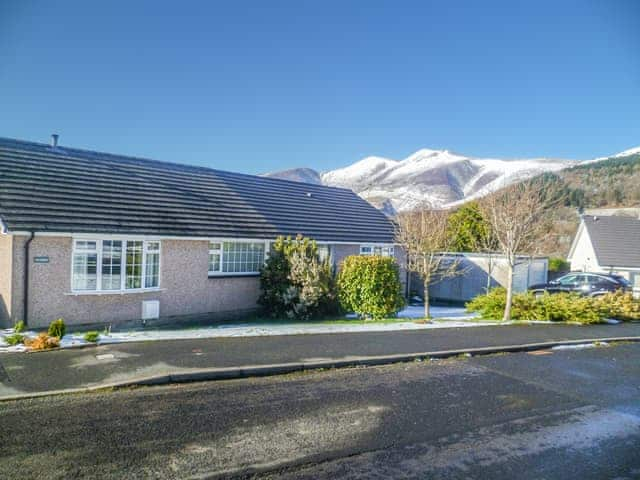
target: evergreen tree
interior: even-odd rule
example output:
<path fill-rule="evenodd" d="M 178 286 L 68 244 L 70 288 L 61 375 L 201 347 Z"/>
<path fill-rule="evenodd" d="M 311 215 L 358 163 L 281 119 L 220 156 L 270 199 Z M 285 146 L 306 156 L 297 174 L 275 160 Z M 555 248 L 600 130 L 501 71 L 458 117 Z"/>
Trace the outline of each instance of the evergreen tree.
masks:
<path fill-rule="evenodd" d="M 452 239 L 451 243 L 451 247 L 454 251 L 461 252 L 475 252 L 484 251 L 486 245 L 490 244 L 489 240 L 492 235 L 490 227 L 488 223 L 484 218 L 477 202 L 473 201 L 465 204 L 459 208 L 448 217 L 448 221 L 447 230 Z"/>

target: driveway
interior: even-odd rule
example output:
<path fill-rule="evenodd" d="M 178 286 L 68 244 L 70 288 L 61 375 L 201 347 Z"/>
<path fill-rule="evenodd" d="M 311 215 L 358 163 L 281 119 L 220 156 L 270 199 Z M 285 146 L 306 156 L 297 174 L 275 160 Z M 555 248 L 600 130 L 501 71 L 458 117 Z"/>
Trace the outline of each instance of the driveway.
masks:
<path fill-rule="evenodd" d="M 0 403 L 0 468 L 3 478 L 245 478 L 255 473 L 257 477 L 303 479 L 365 478 L 524 479 L 630 479 L 640 477 L 640 343 L 580 350 L 560 350 L 434 361 L 360 369 L 348 369 L 284 376 L 53 397 Z"/>

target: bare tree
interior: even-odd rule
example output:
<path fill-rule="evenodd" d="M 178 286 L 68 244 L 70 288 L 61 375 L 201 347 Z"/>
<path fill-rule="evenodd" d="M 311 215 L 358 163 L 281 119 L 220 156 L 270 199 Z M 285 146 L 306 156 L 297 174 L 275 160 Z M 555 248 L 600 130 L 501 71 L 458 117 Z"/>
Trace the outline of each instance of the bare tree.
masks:
<path fill-rule="evenodd" d="M 478 238 L 474 243 L 476 251 L 484 254 L 488 257 L 487 272 L 487 283 L 485 288 L 487 293 L 490 291 L 494 272 L 497 266 L 494 257 L 499 249 L 499 243 L 491 228 L 490 227 L 486 233 Z"/>
<path fill-rule="evenodd" d="M 519 254 L 533 255 L 540 252 L 540 241 L 549 231 L 551 221 L 549 213 L 550 209 L 559 202 L 559 194 L 555 185 L 540 178 L 508 186 L 484 198 L 480 203 L 480 208 L 484 217 L 490 224 L 498 249 L 507 260 L 507 295 L 503 321 L 511 320 L 511 309 L 513 294 L 513 280 L 516 263 Z"/>
<path fill-rule="evenodd" d="M 429 286 L 442 280 L 462 274 L 458 258 L 444 254 L 449 251 L 452 239 L 447 229 L 449 215 L 447 211 L 427 208 L 401 213 L 396 217 L 396 241 L 404 250 L 406 254 L 406 266 L 408 271 L 418 273 L 423 280 L 425 317 L 430 318 L 429 299 Z"/>

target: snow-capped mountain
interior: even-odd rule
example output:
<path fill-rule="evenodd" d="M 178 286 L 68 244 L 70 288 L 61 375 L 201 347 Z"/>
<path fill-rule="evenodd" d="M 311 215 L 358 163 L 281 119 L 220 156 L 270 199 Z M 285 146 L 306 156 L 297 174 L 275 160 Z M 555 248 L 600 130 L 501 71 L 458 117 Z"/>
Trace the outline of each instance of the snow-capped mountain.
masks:
<path fill-rule="evenodd" d="M 580 161 L 541 158 L 508 160 L 491 158 L 474 158 L 454 153 L 448 150 L 438 150 L 422 149 L 402 160 L 398 160 L 373 156 L 365 158 L 347 167 L 321 173 L 308 168 L 283 171 L 266 174 L 268 176 L 331 186 L 350 188 L 374 205 L 390 214 L 424 205 L 436 207 L 448 207 L 482 196 L 514 182 L 535 176 L 545 172 L 556 172 L 577 165 Z M 616 156 L 625 156 L 640 152 L 639 148 L 622 152 Z"/>

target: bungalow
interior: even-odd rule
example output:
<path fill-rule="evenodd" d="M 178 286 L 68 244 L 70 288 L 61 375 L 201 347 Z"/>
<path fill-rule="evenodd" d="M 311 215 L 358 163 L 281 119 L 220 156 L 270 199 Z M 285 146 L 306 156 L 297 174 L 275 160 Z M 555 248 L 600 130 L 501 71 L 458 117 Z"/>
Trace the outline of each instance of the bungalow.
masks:
<path fill-rule="evenodd" d="M 571 247 L 568 258 L 571 265 L 571 270 L 578 271 L 620 274 L 630 281 L 633 286 L 635 294 L 640 294 L 640 221 L 637 217 L 617 216 L 583 215 L 578 230 Z"/>
<path fill-rule="evenodd" d="M 337 265 L 346 255 L 379 253 L 399 257 L 400 253 L 394 246 L 394 227 L 387 217 L 350 190 L 294 182 L 192 166 L 63 147 L 58 144 L 54 135 L 50 145 L 0 138 L 0 326 L 24 319 L 31 327 L 41 327 L 62 316 L 68 324 L 120 323 L 129 321 L 198 318 L 226 319 L 246 314 L 256 309 L 259 292 L 259 270 L 269 252 L 270 243 L 280 236 L 301 234 L 317 240 L 321 254 Z"/>

